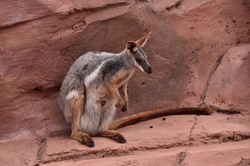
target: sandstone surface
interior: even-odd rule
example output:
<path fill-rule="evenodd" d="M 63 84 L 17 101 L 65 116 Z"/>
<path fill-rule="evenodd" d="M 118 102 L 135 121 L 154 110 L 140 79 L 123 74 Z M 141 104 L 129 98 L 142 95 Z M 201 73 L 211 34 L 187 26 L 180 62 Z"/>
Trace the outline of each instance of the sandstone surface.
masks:
<path fill-rule="evenodd" d="M 203 0 L 198 2 L 191 0 L 176 0 L 166 1 L 140 0 L 132 1 L 128 0 L 90 1 L 66 0 L 60 1 L 17 1 L 1 1 L 0 6 L 2 6 L 0 22 L 0 83 L 1 89 L 0 110 L 0 140 L 18 139 L 30 136 L 50 136 L 61 135 L 70 128 L 65 122 L 60 112 L 56 98 L 65 74 L 74 60 L 84 53 L 90 51 L 120 52 L 124 49 L 125 43 L 129 40 L 134 40 L 151 30 L 153 35 L 145 47 L 146 52 L 150 58 L 154 73 L 148 76 L 137 71 L 129 84 L 130 109 L 125 114 L 118 111 L 117 118 L 139 112 L 161 107 L 177 107 L 203 105 L 210 105 L 217 109 L 235 110 L 248 112 L 250 91 L 244 89 L 249 88 L 249 47 L 250 35 L 249 12 L 250 4 L 247 0 L 236 1 L 228 0 Z"/>
<path fill-rule="evenodd" d="M 194 0 L 109 0 L 105 1 L 99 0 L 90 1 L 86 0 L 14 0 L 10 1 L 0 1 L 0 85 L 1 89 L 0 98 L 0 138 L 2 154 L 8 153 L 19 156 L 17 163 L 24 163 L 35 164 L 38 160 L 47 161 L 31 154 L 30 160 L 37 159 L 32 163 L 21 156 L 27 152 L 19 150 L 29 146 L 31 151 L 37 148 L 37 143 L 41 148 L 45 139 L 48 144 L 57 137 L 62 138 L 66 137 L 66 142 L 75 141 L 68 139 L 70 126 L 64 120 L 57 103 L 57 96 L 64 76 L 73 62 L 84 53 L 90 51 L 102 51 L 118 53 L 123 50 L 127 41 L 135 40 L 150 31 L 154 32 L 144 49 L 148 56 L 154 72 L 150 75 L 137 71 L 129 83 L 129 109 L 125 114 L 118 110 L 116 119 L 136 113 L 163 107 L 173 107 L 208 106 L 214 109 L 215 114 L 210 117 L 180 116 L 173 119 L 170 126 L 155 132 L 153 137 L 149 137 L 143 141 L 139 139 L 147 134 L 142 132 L 138 138 L 133 136 L 142 129 L 138 123 L 136 132 L 130 127 L 121 130 L 130 138 L 135 149 L 134 145 L 153 147 L 166 147 L 168 143 L 167 139 L 174 140 L 171 145 L 176 146 L 180 143 L 185 146 L 211 144 L 249 139 L 250 89 L 250 0 L 202 0 L 198 2 Z M 229 165 L 249 163 L 248 149 L 240 148 L 235 151 L 245 155 L 240 161 L 233 149 L 226 153 L 218 153 L 230 157 L 234 155 L 237 159 L 225 163 Z M 179 156 L 180 161 L 183 155 L 182 151 L 168 152 L 167 158 L 176 165 L 176 160 L 171 159 L 172 154 Z M 178 123 L 185 123 L 184 127 L 193 128 L 192 132 L 185 132 L 178 128 Z M 205 160 L 209 159 L 196 152 L 200 150 L 193 150 L 193 155 Z M 197 162 L 189 154 L 185 161 Z M 129 162 L 125 156 L 120 160 L 129 166 Z M 171 133 L 178 129 L 177 136 L 164 134 Z M 158 140 L 162 140 L 151 145 L 149 140 Z M 32 140 L 29 144 L 25 143 L 28 138 Z M 143 164 L 138 153 L 138 162 Z M 18 152 L 14 147 L 20 145 Z M 237 142 L 240 146 L 247 143 Z M 39 143 L 33 140 L 39 138 Z M 159 156 L 164 155 L 159 150 Z M 86 163 L 80 160 L 78 164 Z M 163 161 L 159 158 L 159 165 Z M 217 155 L 217 150 L 213 154 Z M 145 152 L 146 157 L 149 152 Z"/>
<path fill-rule="evenodd" d="M 61 166 L 80 165 L 101 165 L 106 166 L 135 165 L 150 166 L 154 165 L 161 166 L 179 166 L 183 165 L 198 166 L 223 166 L 227 165 L 236 166 L 246 166 L 250 164 L 250 133 L 249 129 L 250 125 L 250 118 L 243 115 L 227 114 L 215 113 L 209 116 L 185 115 L 178 115 L 166 117 L 166 121 L 162 118 L 158 118 L 133 125 L 125 127 L 119 130 L 127 139 L 127 144 L 120 144 L 106 138 L 94 137 L 95 147 L 91 148 L 85 146 L 67 136 L 63 136 L 51 138 L 43 138 L 19 140 L 0 144 L 0 166 L 12 165 L 14 166 L 27 165 Z"/>

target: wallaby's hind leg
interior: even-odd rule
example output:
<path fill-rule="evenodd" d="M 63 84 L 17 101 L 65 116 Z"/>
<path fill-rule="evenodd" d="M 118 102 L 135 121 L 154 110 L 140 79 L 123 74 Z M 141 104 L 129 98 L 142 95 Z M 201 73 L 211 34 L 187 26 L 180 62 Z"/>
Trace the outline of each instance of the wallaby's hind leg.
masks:
<path fill-rule="evenodd" d="M 120 143 L 126 143 L 126 140 L 123 135 L 118 132 L 114 130 L 104 130 L 99 132 L 99 136 L 109 138 L 116 141 Z"/>
<path fill-rule="evenodd" d="M 80 125 L 81 118 L 81 114 L 84 113 L 83 106 L 83 96 L 82 94 L 78 95 L 80 96 L 74 97 L 70 100 L 70 104 L 72 113 L 71 128 L 71 138 L 78 140 L 81 143 L 88 146 L 88 147 L 92 147 L 94 146 L 94 142 L 92 138 L 87 134 L 82 132 Z"/>

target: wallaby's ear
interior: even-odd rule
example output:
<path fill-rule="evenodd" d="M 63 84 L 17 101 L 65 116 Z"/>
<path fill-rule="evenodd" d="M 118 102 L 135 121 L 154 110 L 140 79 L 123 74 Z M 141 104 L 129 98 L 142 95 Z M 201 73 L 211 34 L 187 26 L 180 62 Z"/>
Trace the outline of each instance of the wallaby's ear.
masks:
<path fill-rule="evenodd" d="M 135 43 L 141 47 L 143 47 L 146 43 L 149 37 L 150 37 L 152 32 L 149 32 L 148 34 L 142 37 L 135 42 Z"/>
<path fill-rule="evenodd" d="M 136 52 L 137 48 L 137 44 L 135 42 L 131 41 L 129 41 L 128 43 L 127 41 L 126 48 L 129 52 Z"/>

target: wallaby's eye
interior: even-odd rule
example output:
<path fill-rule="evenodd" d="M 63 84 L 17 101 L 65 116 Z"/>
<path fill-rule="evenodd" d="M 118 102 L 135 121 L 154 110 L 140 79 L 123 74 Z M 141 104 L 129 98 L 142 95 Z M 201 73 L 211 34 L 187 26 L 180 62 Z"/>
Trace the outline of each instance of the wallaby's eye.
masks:
<path fill-rule="evenodd" d="M 142 63 L 142 60 L 140 58 L 136 58 L 136 62 L 138 63 Z"/>

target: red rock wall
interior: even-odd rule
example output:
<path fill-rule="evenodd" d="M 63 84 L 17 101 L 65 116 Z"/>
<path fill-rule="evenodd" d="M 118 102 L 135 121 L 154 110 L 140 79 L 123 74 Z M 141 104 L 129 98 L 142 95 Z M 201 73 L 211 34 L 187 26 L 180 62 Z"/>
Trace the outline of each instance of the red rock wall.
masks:
<path fill-rule="evenodd" d="M 161 107 L 208 105 L 221 109 L 232 111 L 236 110 L 249 113 L 250 81 L 249 73 L 250 59 L 250 19 L 250 2 L 246 0 L 203 0 L 198 2 L 193 0 L 176 0 L 168 1 L 160 0 L 156 1 L 150 0 L 113 0 L 103 1 L 99 0 L 89 1 L 66 0 L 44 1 L 32 0 L 14 1 L 0 1 L 1 10 L 0 25 L 0 85 L 1 89 L 0 98 L 0 141 L 11 139 L 17 139 L 29 136 L 51 136 L 58 135 L 69 129 L 69 125 L 65 123 L 57 104 L 56 98 L 62 81 L 67 71 L 76 58 L 88 51 L 97 51 L 118 52 L 123 51 L 126 41 L 136 39 L 150 30 L 154 33 L 145 47 L 145 51 L 149 55 L 153 70 L 153 74 L 148 76 L 138 71 L 130 82 L 129 89 L 130 109 L 125 113 L 118 113 L 118 117 L 124 116 L 138 112 Z"/>

